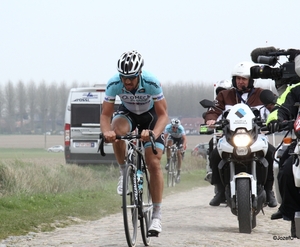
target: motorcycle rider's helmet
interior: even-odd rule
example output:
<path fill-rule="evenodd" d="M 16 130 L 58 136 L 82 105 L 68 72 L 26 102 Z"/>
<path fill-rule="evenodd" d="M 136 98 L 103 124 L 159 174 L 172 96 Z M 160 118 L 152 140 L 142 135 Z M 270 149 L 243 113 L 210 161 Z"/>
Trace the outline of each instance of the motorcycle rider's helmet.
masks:
<path fill-rule="evenodd" d="M 179 119 L 175 119 L 175 118 L 171 120 L 171 123 L 172 127 L 179 127 L 179 126 L 181 123 Z"/>
<path fill-rule="evenodd" d="M 215 86 L 215 95 L 218 95 L 219 92 L 224 90 L 229 89 L 232 87 L 232 82 L 229 80 L 220 80 L 222 81 L 217 81 L 219 82 L 215 83 L 214 88 Z"/>
<path fill-rule="evenodd" d="M 142 56 L 138 51 L 134 50 L 130 51 L 129 51 L 122 54 L 118 61 L 117 65 L 117 69 L 120 74 L 120 75 L 129 77 L 130 76 L 138 76 L 144 64 L 144 60 Z"/>
<path fill-rule="evenodd" d="M 235 65 L 235 66 L 232 71 L 232 83 L 233 87 L 237 88 L 236 80 L 236 76 L 238 76 L 249 79 L 248 89 L 249 88 L 253 88 L 254 86 L 254 82 L 255 82 L 253 78 L 251 78 L 250 73 L 250 68 L 255 65 L 254 64 L 250 62 L 244 61 L 246 62 L 241 62 Z"/>

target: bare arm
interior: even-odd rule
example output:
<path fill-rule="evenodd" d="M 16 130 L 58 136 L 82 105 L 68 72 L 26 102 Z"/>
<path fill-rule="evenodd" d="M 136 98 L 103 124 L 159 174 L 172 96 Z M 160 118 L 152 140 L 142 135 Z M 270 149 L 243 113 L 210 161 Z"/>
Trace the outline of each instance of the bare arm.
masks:
<path fill-rule="evenodd" d="M 159 101 L 154 103 L 155 110 L 157 115 L 157 121 L 153 130 L 154 133 L 156 138 L 164 131 L 165 127 L 168 123 L 169 120 L 167 110 L 167 104 L 165 99 Z"/>
<path fill-rule="evenodd" d="M 182 136 L 183 142 L 183 147 L 185 151 L 187 147 L 187 139 L 186 135 L 184 135 Z"/>
<path fill-rule="evenodd" d="M 104 135 L 107 140 L 115 138 L 115 134 L 113 130 L 111 128 L 111 119 L 114 112 L 114 105 L 113 103 L 103 102 L 102 108 L 102 112 L 100 116 L 100 127 L 101 131 Z"/>
<path fill-rule="evenodd" d="M 168 139 L 167 139 L 169 135 L 169 133 L 164 133 L 164 137 L 165 143 L 164 145 L 167 146 Z"/>
<path fill-rule="evenodd" d="M 152 131 L 155 137 L 155 139 L 159 137 L 164 130 L 169 120 L 168 118 L 167 109 L 167 104 L 165 99 L 161 100 L 156 102 L 154 102 L 154 106 L 157 117 L 157 121 L 153 130 Z M 144 141 L 149 141 L 149 130 L 143 130 L 141 134 Z"/>

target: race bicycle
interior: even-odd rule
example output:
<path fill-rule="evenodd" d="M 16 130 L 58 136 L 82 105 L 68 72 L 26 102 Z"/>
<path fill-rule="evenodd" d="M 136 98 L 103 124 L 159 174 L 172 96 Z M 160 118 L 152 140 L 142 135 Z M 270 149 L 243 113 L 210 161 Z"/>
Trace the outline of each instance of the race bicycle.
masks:
<path fill-rule="evenodd" d="M 153 207 L 151 194 L 150 191 L 150 177 L 144 155 L 144 149 L 141 140 L 140 142 L 141 135 L 130 133 L 123 136 L 116 136 L 116 139 L 125 140 L 127 144 L 126 159 L 126 167 L 123 172 L 123 183 L 122 204 L 123 218 L 125 234 L 128 246 L 132 247 L 136 246 L 138 223 L 139 220 L 143 242 L 145 246 L 149 246 L 150 242 L 152 236 L 158 236 L 158 232 L 149 232 L 148 230 L 151 224 Z M 105 155 L 103 147 L 105 141 L 101 132 L 99 150 L 102 156 Z M 157 154 L 157 152 L 152 132 L 150 132 L 150 140 L 152 147 L 153 154 Z"/>
<path fill-rule="evenodd" d="M 171 154 L 170 163 L 167 169 L 167 187 L 174 187 L 177 181 L 176 182 L 177 177 L 178 167 L 178 148 L 176 143 L 174 143 L 174 144 L 170 146 L 166 146 L 167 149 L 170 149 Z"/>

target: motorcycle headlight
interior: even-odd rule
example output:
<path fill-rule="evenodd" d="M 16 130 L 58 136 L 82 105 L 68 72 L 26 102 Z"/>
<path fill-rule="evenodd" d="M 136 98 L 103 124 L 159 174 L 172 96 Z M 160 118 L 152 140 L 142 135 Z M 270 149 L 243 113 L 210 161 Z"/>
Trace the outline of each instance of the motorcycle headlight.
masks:
<path fill-rule="evenodd" d="M 245 131 L 242 130 L 242 131 L 237 132 L 233 137 L 233 142 L 236 147 L 236 151 L 237 155 L 247 155 L 248 151 L 248 146 L 249 146 L 251 142 L 251 138 L 249 134 Z"/>
<path fill-rule="evenodd" d="M 238 147 L 245 147 L 249 145 L 251 141 L 251 138 L 249 134 L 236 134 L 235 136 L 234 134 L 233 141 L 234 145 Z"/>

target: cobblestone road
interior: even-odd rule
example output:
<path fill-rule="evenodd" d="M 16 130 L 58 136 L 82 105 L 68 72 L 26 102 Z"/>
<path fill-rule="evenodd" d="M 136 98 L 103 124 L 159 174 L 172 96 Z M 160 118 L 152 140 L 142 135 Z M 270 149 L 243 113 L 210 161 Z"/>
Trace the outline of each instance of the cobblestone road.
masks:
<path fill-rule="evenodd" d="M 173 194 L 165 198 L 163 202 L 163 231 L 160 236 L 156 238 L 152 238 L 151 247 L 166 246 L 190 247 L 199 246 L 300 246 L 300 240 L 297 239 L 291 240 L 290 235 L 290 222 L 282 220 L 270 221 L 270 215 L 278 210 L 275 208 L 265 208 L 265 215 L 260 213 L 257 218 L 257 227 L 253 230 L 252 234 L 239 234 L 237 218 L 231 212 L 229 208 L 224 205 L 217 207 L 212 207 L 208 205 L 209 201 L 213 194 L 213 186 L 206 186 L 208 187 L 197 188 L 187 192 Z M 127 246 L 123 228 L 122 215 L 119 213 L 94 221 L 86 222 L 65 228 L 59 228 L 53 232 L 39 233 L 35 233 L 20 237 L 11 237 L 1 242 L 0 247 L 51 247 L 55 246 L 66 247 L 104 247 Z M 137 247 L 143 246 L 142 239 L 139 233 Z"/>

